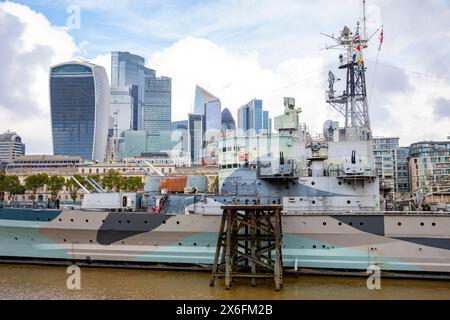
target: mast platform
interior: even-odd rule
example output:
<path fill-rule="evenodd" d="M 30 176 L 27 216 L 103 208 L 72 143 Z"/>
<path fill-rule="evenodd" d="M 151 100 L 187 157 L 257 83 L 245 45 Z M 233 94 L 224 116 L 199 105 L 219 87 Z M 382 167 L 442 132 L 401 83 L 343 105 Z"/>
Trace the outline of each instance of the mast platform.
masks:
<path fill-rule="evenodd" d="M 256 278 L 273 278 L 276 291 L 281 290 L 283 279 L 282 252 L 281 253 L 282 242 L 281 205 L 243 205 L 241 206 L 221 206 L 223 211 L 216 249 L 213 268 L 210 282 L 210 286 L 214 286 L 216 278 L 225 277 L 225 289 L 230 289 L 233 278 L 251 278 L 251 286 L 256 286 Z"/>

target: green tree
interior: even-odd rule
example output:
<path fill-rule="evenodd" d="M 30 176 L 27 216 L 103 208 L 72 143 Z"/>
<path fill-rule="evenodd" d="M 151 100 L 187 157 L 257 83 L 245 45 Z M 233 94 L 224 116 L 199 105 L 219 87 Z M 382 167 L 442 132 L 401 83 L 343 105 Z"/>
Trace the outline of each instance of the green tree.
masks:
<path fill-rule="evenodd" d="M 0 201 L 3 201 L 4 199 L 4 191 L 5 193 L 4 186 L 4 180 L 6 176 L 2 173 L 0 173 Z"/>
<path fill-rule="evenodd" d="M 32 198 L 33 202 L 35 202 L 36 196 L 37 193 L 40 188 L 42 188 L 48 183 L 49 179 L 48 175 L 45 173 L 41 174 L 39 174 L 28 176 L 25 180 L 25 189 L 32 192 Z"/>
<path fill-rule="evenodd" d="M 109 170 L 105 176 L 103 177 L 102 182 L 103 187 L 115 192 L 119 192 L 121 188 L 123 179 L 119 172 L 114 170 Z"/>
<path fill-rule="evenodd" d="M 135 192 L 143 190 L 144 186 L 144 183 L 143 183 L 141 178 L 139 177 L 130 177 L 126 178 L 123 178 L 122 181 L 121 189 L 127 192 Z"/>
<path fill-rule="evenodd" d="M 69 179 L 65 182 L 65 186 L 70 196 L 74 203 L 76 201 L 78 193 L 81 188 L 71 177 L 70 179 Z M 84 181 L 85 182 L 83 177 L 79 175 L 74 175 L 74 178 L 78 180 L 84 187 L 85 185 Z"/>
<path fill-rule="evenodd" d="M 214 193 L 218 193 L 219 189 L 219 178 L 217 175 L 214 179 L 214 180 L 212 184 L 213 191 Z"/>
<path fill-rule="evenodd" d="M 16 196 L 16 195 L 23 194 L 26 192 L 25 188 L 20 182 L 19 178 L 16 176 L 4 176 L 3 180 L 1 184 L 1 187 L 3 191 L 9 193 L 13 198 L 14 201 Z"/>
<path fill-rule="evenodd" d="M 65 180 L 63 177 L 57 176 L 51 176 L 48 180 L 47 185 L 50 192 L 52 201 L 55 201 L 57 198 L 60 191 L 61 191 L 65 184 Z"/>

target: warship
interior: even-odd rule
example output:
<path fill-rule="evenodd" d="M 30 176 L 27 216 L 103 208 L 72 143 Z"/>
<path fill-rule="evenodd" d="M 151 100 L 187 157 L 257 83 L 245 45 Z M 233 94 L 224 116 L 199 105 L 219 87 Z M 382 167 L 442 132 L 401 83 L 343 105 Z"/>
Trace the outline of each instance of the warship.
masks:
<path fill-rule="evenodd" d="M 73 263 L 103 266 L 191 268 L 212 269 L 223 205 L 281 205 L 283 238 L 282 247 L 283 268 L 290 270 L 361 272 L 365 273 L 370 266 L 377 265 L 383 272 L 413 276 L 450 276 L 450 214 L 445 212 L 384 212 L 380 210 L 379 180 L 375 173 L 365 76 L 366 69 L 362 53 L 368 46 L 368 38 L 358 23 L 355 33 L 345 26 L 338 37 L 330 36 L 346 53 L 339 56 L 341 70 L 346 73 L 345 89 L 339 93 L 334 87 L 336 80 L 335 73 L 329 72 L 329 86 L 326 92 L 326 101 L 344 116 L 345 122 L 341 127 L 338 121 L 326 121 L 322 135 L 313 135 L 301 121 L 301 109 L 296 107 L 294 98 L 284 98 L 284 113 L 274 119 L 275 132 L 250 135 L 237 132 L 228 133 L 219 140 L 219 193 L 207 195 L 202 177 L 193 177 L 187 180 L 185 192 L 172 192 L 160 188 L 161 174 L 148 163 L 149 175 L 144 192 L 106 192 L 94 181 L 89 182 L 95 191 L 86 190 L 80 207 L 64 207 L 59 209 L 0 207 L 0 261 L 12 262 L 67 264 Z"/>

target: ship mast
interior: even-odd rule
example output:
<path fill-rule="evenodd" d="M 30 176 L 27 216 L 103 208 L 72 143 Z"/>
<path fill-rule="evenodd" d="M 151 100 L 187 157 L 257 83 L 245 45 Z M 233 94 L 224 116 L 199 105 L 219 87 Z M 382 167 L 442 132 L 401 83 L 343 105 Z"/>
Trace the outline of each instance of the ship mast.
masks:
<path fill-rule="evenodd" d="M 363 50 L 368 48 L 369 39 L 367 38 L 366 21 L 366 2 L 363 0 L 363 8 L 362 31 L 359 20 L 357 23 L 355 32 L 353 32 L 345 25 L 339 37 L 325 35 L 334 40 L 337 44 L 330 46 L 326 45 L 325 49 L 341 49 L 346 53 L 339 56 L 340 64 L 339 69 L 346 70 L 346 84 L 345 89 L 339 96 L 334 89 L 334 84 L 336 78 L 332 71 L 329 72 L 329 87 L 326 93 L 326 102 L 343 115 L 345 119 L 346 139 L 351 140 L 369 140 L 372 138 L 368 107 L 367 94 L 365 75 L 366 70 L 363 57 Z"/>

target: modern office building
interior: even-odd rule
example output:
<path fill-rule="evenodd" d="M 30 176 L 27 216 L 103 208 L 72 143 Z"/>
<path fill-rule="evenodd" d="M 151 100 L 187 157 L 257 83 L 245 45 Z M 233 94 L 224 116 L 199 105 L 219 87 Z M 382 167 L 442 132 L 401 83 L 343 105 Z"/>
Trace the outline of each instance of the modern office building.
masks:
<path fill-rule="evenodd" d="M 172 159 L 189 159 L 188 133 L 186 129 L 179 128 L 174 130 L 162 130 L 159 135 L 154 135 L 147 131 L 128 131 L 124 133 L 124 148 L 120 158 L 123 159 L 133 157 L 140 157 L 146 154 L 153 153 L 160 153 L 162 152 L 166 154 Z"/>
<path fill-rule="evenodd" d="M 188 130 L 187 129 L 188 127 L 188 120 L 179 120 L 181 121 L 176 121 L 172 122 L 171 127 L 172 130 L 179 129 L 179 128 Z"/>
<path fill-rule="evenodd" d="M 245 134 L 250 135 L 259 134 L 265 131 L 266 133 L 271 132 L 271 120 L 269 117 L 269 111 L 263 111 L 263 105 L 262 100 L 254 99 L 238 109 L 238 129 L 242 130 Z"/>
<path fill-rule="evenodd" d="M 50 91 L 51 117 L 54 155 L 80 156 L 85 160 L 105 161 L 106 156 L 106 150 L 109 120 L 110 92 L 107 74 L 103 67 L 86 62 L 72 61 L 50 67 Z"/>
<path fill-rule="evenodd" d="M 394 163 L 395 167 L 394 170 L 395 192 L 400 194 L 404 193 L 408 193 L 410 191 L 409 170 L 409 147 L 399 147 L 394 150 Z"/>
<path fill-rule="evenodd" d="M 399 146 L 399 137 L 374 137 L 373 140 L 373 150 L 376 173 L 380 179 L 380 181 L 385 189 L 389 189 L 393 192 L 395 192 L 395 151 Z"/>
<path fill-rule="evenodd" d="M 0 163 L 8 163 L 12 162 L 16 158 L 25 154 L 25 145 L 22 141 L 21 137 L 15 132 L 6 131 L 6 132 L 0 135 Z"/>
<path fill-rule="evenodd" d="M 171 130 L 171 110 L 172 106 L 171 99 L 172 86 L 171 78 L 165 77 L 157 77 L 153 74 L 145 77 L 144 101 L 143 106 L 143 130 L 147 131 L 155 135 L 164 130 Z"/>
<path fill-rule="evenodd" d="M 145 60 L 143 57 L 127 52 L 122 52 L 116 51 L 111 53 L 111 87 L 117 87 L 132 86 L 131 94 L 133 98 L 133 130 L 141 130 L 143 127 L 143 110 L 145 83 L 145 77 L 151 77 L 155 78 L 156 74 L 155 70 L 150 69 L 145 67 Z"/>
<path fill-rule="evenodd" d="M 110 92 L 110 123 L 109 128 L 113 130 L 112 135 L 114 137 L 119 137 L 123 136 L 123 132 L 133 130 L 133 111 L 134 99 L 132 94 L 133 86 L 125 86 L 121 87 L 111 87 Z"/>
<path fill-rule="evenodd" d="M 220 138 L 222 130 L 222 116 L 221 103 L 220 99 L 203 88 L 197 85 L 195 91 L 194 110 L 194 114 L 203 116 L 203 120 L 197 117 L 193 117 L 197 123 L 197 128 L 201 122 L 202 130 L 189 128 L 191 135 L 190 141 L 194 144 L 191 144 L 191 153 L 194 152 L 193 156 L 193 164 L 212 165 L 217 164 L 218 158 L 218 141 Z M 203 141 L 201 153 L 198 150 L 199 140 Z M 195 134 L 201 134 L 201 138 L 192 136 Z M 191 141 L 197 141 L 194 143 Z"/>
<path fill-rule="evenodd" d="M 448 141 L 427 141 L 415 143 L 410 146 L 409 163 L 411 190 L 413 194 L 420 194 L 424 196 L 424 202 L 430 205 L 441 203 L 450 204 L 450 140 Z"/>
<path fill-rule="evenodd" d="M 222 131 L 232 130 L 236 130 L 236 124 L 234 119 L 231 113 L 228 108 L 225 108 L 222 112 L 221 118 L 222 126 Z"/>
<path fill-rule="evenodd" d="M 188 134 L 189 150 L 191 158 L 191 164 L 198 165 L 202 164 L 204 142 L 203 138 L 205 130 L 205 119 L 204 115 L 200 114 L 188 114 Z"/>

